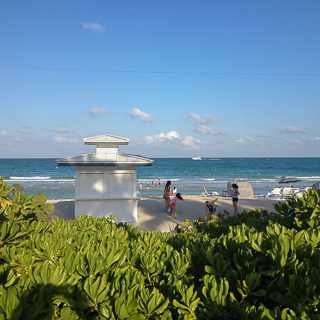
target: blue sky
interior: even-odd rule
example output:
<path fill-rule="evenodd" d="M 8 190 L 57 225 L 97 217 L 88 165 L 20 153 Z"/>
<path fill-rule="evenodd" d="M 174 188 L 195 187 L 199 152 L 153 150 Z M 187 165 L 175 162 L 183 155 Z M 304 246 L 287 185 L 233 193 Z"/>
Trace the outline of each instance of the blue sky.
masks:
<path fill-rule="evenodd" d="M 110 134 L 131 139 L 129 146 L 120 147 L 121 152 L 153 157 L 239 157 L 320 156 L 320 129 L 319 125 L 320 89 L 320 0 L 302 1 L 227 1 L 120 1 L 15 1 L 1 0 L 0 5 L 0 103 L 1 117 L 0 140 L 0 157 L 49 157 L 58 158 L 94 152 L 94 147 L 84 145 L 82 138 L 105 134 Z"/>

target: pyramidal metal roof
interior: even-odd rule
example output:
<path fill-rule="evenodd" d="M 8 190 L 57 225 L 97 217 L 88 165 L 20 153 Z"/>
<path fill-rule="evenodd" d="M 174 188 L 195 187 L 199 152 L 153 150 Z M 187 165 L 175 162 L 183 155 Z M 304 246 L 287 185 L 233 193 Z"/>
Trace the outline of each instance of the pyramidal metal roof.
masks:
<path fill-rule="evenodd" d="M 128 145 L 130 141 L 130 139 L 119 137 L 106 134 L 108 135 L 103 135 L 85 138 L 83 140 L 86 145 Z"/>
<path fill-rule="evenodd" d="M 59 160 L 56 160 L 59 166 L 118 166 L 122 167 L 131 166 L 151 166 L 154 161 L 150 159 L 136 155 L 130 155 L 121 153 L 113 154 L 103 154 L 91 153 L 93 154 L 88 154 L 80 156 L 75 157 L 71 157 Z"/>
<path fill-rule="evenodd" d="M 154 161 L 145 157 L 140 156 L 136 155 L 131 155 L 118 152 L 118 145 L 126 145 L 129 143 L 130 139 L 123 138 L 110 135 L 102 135 L 83 139 L 86 144 L 93 145 L 97 145 L 97 152 L 80 156 L 73 157 L 57 160 L 56 161 L 59 166 L 115 166 L 119 167 L 138 166 L 151 166 Z"/>

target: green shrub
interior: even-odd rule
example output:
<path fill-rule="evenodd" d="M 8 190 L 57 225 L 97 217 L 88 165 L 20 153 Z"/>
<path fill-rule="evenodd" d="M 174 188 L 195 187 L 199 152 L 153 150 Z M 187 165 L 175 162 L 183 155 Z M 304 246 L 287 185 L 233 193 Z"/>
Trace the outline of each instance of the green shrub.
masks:
<path fill-rule="evenodd" d="M 320 230 L 316 222 L 312 223 L 318 216 L 316 194 L 309 192 L 300 206 L 301 211 L 308 214 L 301 215 L 290 201 L 281 206 L 281 213 L 266 215 L 261 209 L 254 212 L 245 212 L 236 217 L 221 218 L 209 223 L 197 221 L 202 226 L 180 234 L 145 231 L 141 232 L 135 227 L 125 224 L 115 224 L 114 217 L 97 219 L 87 216 L 78 216 L 75 221 L 66 221 L 53 217 L 50 223 L 36 219 L 31 208 L 23 204 L 14 216 L 3 213 L 17 201 L 12 198 L 1 197 L 2 209 L 0 261 L 0 319 L 188 319 L 319 319 L 320 283 Z M 283 223 L 284 216 L 292 222 L 293 228 Z M 22 208 L 31 215 L 21 214 Z"/>
<path fill-rule="evenodd" d="M 14 184 L 12 188 L 9 188 L 7 184 L 4 180 L 5 179 L 0 177 L 0 221 L 14 219 L 14 220 L 35 219 L 42 220 L 46 221 L 48 215 L 53 213 L 55 209 L 53 205 L 47 202 L 47 196 L 44 194 L 30 195 L 26 196 L 23 191 L 23 187 L 18 184 Z"/>
<path fill-rule="evenodd" d="M 279 203 L 275 204 L 275 210 L 278 212 L 282 219 L 281 223 L 289 228 L 294 228 L 299 230 L 317 227 L 319 227 L 320 223 L 320 193 L 312 189 L 310 189 L 305 193 L 304 193 L 302 198 L 298 199 L 293 198 L 289 198 L 285 203 Z"/>

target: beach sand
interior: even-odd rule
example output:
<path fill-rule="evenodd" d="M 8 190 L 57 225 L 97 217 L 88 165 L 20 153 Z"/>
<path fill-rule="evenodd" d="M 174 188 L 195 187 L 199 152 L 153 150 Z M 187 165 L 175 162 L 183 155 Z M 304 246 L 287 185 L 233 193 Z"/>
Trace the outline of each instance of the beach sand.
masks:
<path fill-rule="evenodd" d="M 217 213 L 221 213 L 225 210 L 232 215 L 233 213 L 232 199 L 229 197 L 204 197 L 197 195 L 182 195 L 185 201 L 179 201 L 177 206 L 178 218 L 171 217 L 164 211 L 165 203 L 161 196 L 142 197 L 138 204 L 138 228 L 141 230 L 157 230 L 165 232 L 173 231 L 176 225 L 181 223 L 186 219 L 195 220 L 199 218 L 205 219 L 205 201 L 210 200 L 218 199 L 217 203 Z M 74 220 L 75 216 L 75 205 L 73 199 L 64 199 L 60 200 L 49 200 L 47 201 L 55 205 L 55 212 L 49 217 L 58 217 L 67 220 Z M 238 204 L 240 214 L 244 209 L 253 210 L 257 208 L 265 209 L 269 212 L 275 212 L 273 205 L 275 201 L 268 199 L 254 197 L 256 198 L 240 199 Z"/>

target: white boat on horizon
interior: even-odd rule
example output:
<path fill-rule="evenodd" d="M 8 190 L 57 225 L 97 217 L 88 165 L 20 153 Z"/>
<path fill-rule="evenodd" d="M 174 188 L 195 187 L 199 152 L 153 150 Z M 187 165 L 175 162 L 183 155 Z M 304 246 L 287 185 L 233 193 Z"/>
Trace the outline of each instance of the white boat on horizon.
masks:
<path fill-rule="evenodd" d="M 203 159 L 199 156 L 195 157 L 193 157 L 192 160 L 201 160 Z"/>

